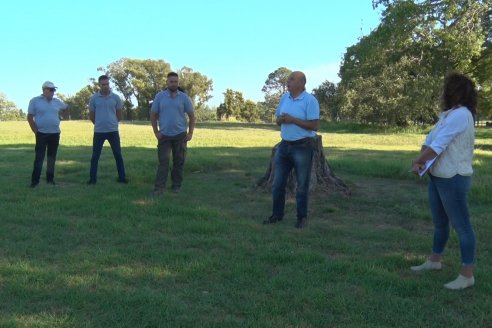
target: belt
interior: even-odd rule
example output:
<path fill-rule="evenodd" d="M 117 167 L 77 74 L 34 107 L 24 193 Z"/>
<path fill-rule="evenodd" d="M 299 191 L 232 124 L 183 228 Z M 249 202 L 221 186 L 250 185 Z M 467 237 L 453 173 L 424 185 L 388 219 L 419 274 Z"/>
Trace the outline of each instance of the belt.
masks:
<path fill-rule="evenodd" d="M 289 145 L 296 145 L 305 143 L 312 139 L 313 138 L 307 137 L 305 138 L 292 141 L 282 140 L 284 142 Z"/>

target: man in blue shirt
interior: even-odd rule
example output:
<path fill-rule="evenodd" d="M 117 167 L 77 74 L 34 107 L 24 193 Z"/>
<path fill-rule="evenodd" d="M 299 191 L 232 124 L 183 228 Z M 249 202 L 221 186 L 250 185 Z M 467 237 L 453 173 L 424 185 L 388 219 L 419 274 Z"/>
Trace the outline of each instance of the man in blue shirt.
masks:
<path fill-rule="evenodd" d="M 109 86 L 109 76 L 103 75 L 98 78 L 100 91 L 91 96 L 89 103 L 89 113 L 90 119 L 94 125 L 93 146 L 93 150 L 90 169 L 90 179 L 88 184 L 95 185 L 97 181 L 98 162 L 100 157 L 105 139 L 109 142 L 116 162 L 116 166 L 118 173 L 118 182 L 123 183 L 128 183 L 126 176 L 123 159 L 121 151 L 120 138 L 118 128 L 118 123 L 122 117 L 122 112 L 123 104 L 119 96 L 113 93 Z"/>
<path fill-rule="evenodd" d="M 183 176 L 184 165 L 186 154 L 187 142 L 192 139 L 195 123 L 195 117 L 191 101 L 187 94 L 179 90 L 178 74 L 174 72 L 170 72 L 167 76 L 167 88 L 156 95 L 152 104 L 150 116 L 152 126 L 154 134 L 158 142 L 158 155 L 159 163 L 156 175 L 153 194 L 158 195 L 164 191 L 169 169 L 170 155 L 172 151 L 173 165 L 171 172 L 172 191 L 176 193 L 180 192 Z M 187 127 L 186 115 L 188 116 L 189 126 Z"/>
<path fill-rule="evenodd" d="M 307 225 L 307 214 L 309 185 L 312 162 L 314 141 L 316 135 L 315 131 L 319 130 L 319 104 L 315 97 L 305 91 L 306 77 L 302 72 L 296 71 L 289 76 L 287 86 L 289 92 L 282 96 L 276 111 L 276 122 L 281 128 L 281 141 L 275 154 L 275 170 L 272 188 L 273 208 L 272 215 L 262 223 L 267 224 L 272 224 L 282 220 L 284 215 L 286 185 L 288 176 L 291 170 L 295 170 L 297 185 L 296 195 L 297 221 L 295 227 L 301 229 Z"/>
<path fill-rule="evenodd" d="M 47 163 L 46 178 L 48 184 L 55 185 L 54 175 L 56 158 L 60 137 L 60 120 L 59 111 L 67 109 L 67 105 L 63 101 L 53 97 L 57 87 L 51 81 L 45 81 L 42 86 L 42 95 L 32 98 L 29 104 L 27 120 L 36 138 L 34 166 L 31 179 L 31 188 L 36 187 L 39 183 L 41 173 L 45 155 L 47 152 Z"/>

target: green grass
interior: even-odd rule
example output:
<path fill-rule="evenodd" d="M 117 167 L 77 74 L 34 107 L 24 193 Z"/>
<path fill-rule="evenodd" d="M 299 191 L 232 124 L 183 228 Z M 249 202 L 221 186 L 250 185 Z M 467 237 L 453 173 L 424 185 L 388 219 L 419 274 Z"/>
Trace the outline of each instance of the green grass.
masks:
<path fill-rule="evenodd" d="M 156 145 L 150 125 L 144 124 L 121 124 L 123 152 L 130 184 L 116 184 L 117 173 L 110 149 L 106 145 L 101 157 L 97 187 L 87 186 L 93 126 L 85 122 L 63 122 L 56 175 L 58 185 L 54 187 L 42 183 L 35 190 L 28 188 L 34 155 L 34 139 L 26 122 L 0 122 L 0 327 L 426 327 L 485 327 L 491 325 L 492 247 L 488 239 L 491 232 L 492 130 L 477 130 L 474 184 L 470 196 L 472 218 L 477 237 L 477 284 L 472 288 L 459 292 L 445 290 L 442 285 L 456 277 L 459 269 L 459 244 L 455 233 L 451 235 L 442 271 L 415 275 L 408 268 L 424 260 L 431 247 L 432 225 L 426 198 L 426 180 L 417 179 L 408 173 L 409 165 L 425 136 L 425 131 L 368 130 L 326 124 L 322 130 L 325 153 L 335 173 L 349 185 L 353 194 L 349 198 L 333 192 L 313 195 L 310 200 L 310 221 L 307 230 L 295 230 L 295 202 L 289 198 L 285 221 L 273 226 L 263 226 L 260 222 L 271 213 L 271 195 L 254 189 L 255 182 L 266 170 L 272 146 L 280 139 L 274 126 L 265 124 L 209 123 L 198 124 L 193 140 L 189 144 L 183 189 L 180 194 L 165 193 L 160 199 L 150 197 L 157 162 Z"/>

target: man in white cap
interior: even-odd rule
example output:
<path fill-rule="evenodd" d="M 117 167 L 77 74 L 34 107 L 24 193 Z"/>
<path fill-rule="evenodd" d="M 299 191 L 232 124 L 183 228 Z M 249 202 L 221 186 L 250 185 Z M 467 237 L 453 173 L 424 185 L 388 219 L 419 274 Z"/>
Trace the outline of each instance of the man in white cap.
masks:
<path fill-rule="evenodd" d="M 47 152 L 47 163 L 46 178 L 48 184 L 55 185 L 54 175 L 56 158 L 60 135 L 60 120 L 59 111 L 66 110 L 68 106 L 61 100 L 53 97 L 57 87 L 51 81 L 45 81 L 42 86 L 42 95 L 32 98 L 29 104 L 27 120 L 36 138 L 34 167 L 32 172 L 31 185 L 32 188 L 36 187 L 39 183 L 45 155 Z"/>

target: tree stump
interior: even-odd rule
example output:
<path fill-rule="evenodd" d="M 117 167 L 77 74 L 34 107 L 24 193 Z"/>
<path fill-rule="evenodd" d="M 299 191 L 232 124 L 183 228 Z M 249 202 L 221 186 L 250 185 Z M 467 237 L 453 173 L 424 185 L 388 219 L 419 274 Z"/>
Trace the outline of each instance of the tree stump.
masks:
<path fill-rule="evenodd" d="M 339 178 L 335 175 L 326 158 L 325 159 L 321 135 L 316 135 L 311 172 L 309 190 L 310 192 L 322 190 L 321 191 L 335 190 L 349 196 L 351 192 L 347 185 Z M 258 180 L 256 185 L 258 188 L 262 188 L 269 192 L 271 191 L 275 169 L 275 163 L 274 158 L 279 144 L 276 144 L 273 148 L 271 154 L 270 163 L 264 176 Z M 293 169 L 289 174 L 286 187 L 288 192 L 292 194 L 295 193 L 296 185 L 295 171 Z"/>

